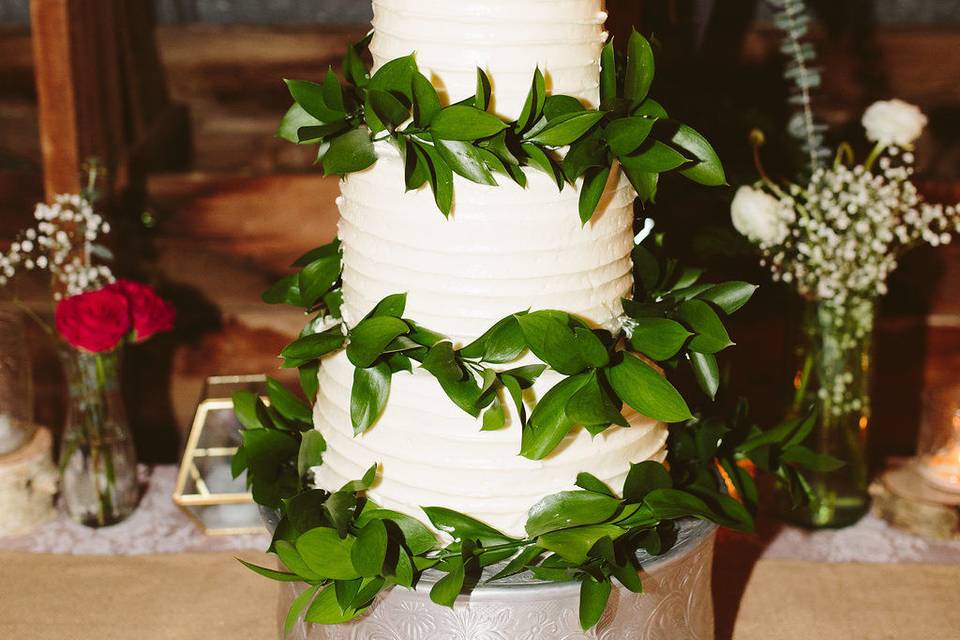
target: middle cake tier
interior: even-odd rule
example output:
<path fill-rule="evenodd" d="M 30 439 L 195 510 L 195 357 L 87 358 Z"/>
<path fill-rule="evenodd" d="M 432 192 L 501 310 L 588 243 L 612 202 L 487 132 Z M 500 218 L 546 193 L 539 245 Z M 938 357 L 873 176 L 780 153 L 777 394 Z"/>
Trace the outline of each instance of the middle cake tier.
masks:
<path fill-rule="evenodd" d="M 625 177 L 614 170 L 595 216 L 583 226 L 578 215 L 579 188 L 568 186 L 561 191 L 547 175 L 527 167 L 528 184 L 525 190 L 501 175 L 497 189 L 455 178 L 455 205 L 448 220 L 439 211 L 428 188 L 405 192 L 403 165 L 395 148 L 385 143 L 378 143 L 379 161 L 368 170 L 351 175 L 342 182 L 342 196 L 337 200 L 341 215 L 339 230 L 343 254 L 344 320 L 352 327 L 385 295 L 407 293 L 407 317 L 458 342 L 476 338 L 503 316 L 529 309 L 558 309 L 577 314 L 597 326 L 605 326 L 622 312 L 621 298 L 630 294 L 633 208 L 634 193 Z"/>
<path fill-rule="evenodd" d="M 452 404 L 432 376 L 422 370 L 394 375 L 386 410 L 377 423 L 364 434 L 354 437 L 350 417 L 350 397 L 354 368 L 342 351 L 324 360 L 319 375 L 319 392 L 314 411 L 315 426 L 328 442 L 322 465 L 313 469 L 316 486 L 332 491 L 359 477 L 373 464 L 380 465 L 377 480 L 367 495 L 380 506 L 400 511 L 426 522 L 421 506 L 442 506 L 463 512 L 508 534 L 522 537 L 528 510 L 546 495 L 575 488 L 577 473 L 589 472 L 619 491 L 631 463 L 647 460 L 664 461 L 667 426 L 627 410 L 628 428 L 612 427 L 594 438 L 583 428 L 575 428 L 553 452 L 541 461 L 520 457 L 521 428 L 512 406 L 508 403 L 508 426 L 496 431 L 481 431 L 479 421 Z M 562 378 L 557 374 L 546 371 L 527 394 L 528 401 L 539 398 Z"/>

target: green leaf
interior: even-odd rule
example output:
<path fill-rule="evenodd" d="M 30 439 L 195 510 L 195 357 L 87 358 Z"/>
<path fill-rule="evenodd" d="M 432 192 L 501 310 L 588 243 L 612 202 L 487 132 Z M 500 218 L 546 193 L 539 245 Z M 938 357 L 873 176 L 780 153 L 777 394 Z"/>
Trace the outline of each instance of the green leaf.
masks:
<path fill-rule="evenodd" d="M 597 582 L 592 577 L 586 577 L 581 583 L 579 603 L 579 619 L 581 627 L 585 631 L 591 629 L 598 623 L 604 612 L 611 592 L 612 583 L 609 579 Z"/>
<path fill-rule="evenodd" d="M 617 424 L 624 427 L 629 426 L 619 409 L 601 386 L 596 372 L 591 372 L 585 383 L 570 398 L 564 407 L 565 415 L 576 424 L 587 426 Z"/>
<path fill-rule="evenodd" d="M 362 433 L 371 427 L 382 414 L 386 404 L 389 393 L 391 378 L 391 372 L 388 363 L 382 362 L 372 367 L 355 369 L 351 394 L 351 420 L 355 435 Z"/>
<path fill-rule="evenodd" d="M 666 119 L 669 117 L 665 108 L 658 102 L 652 98 L 648 97 L 643 101 L 632 109 L 632 115 L 640 115 L 658 119 Z"/>
<path fill-rule="evenodd" d="M 615 156 L 623 156 L 634 152 L 646 141 L 652 130 L 656 120 L 639 116 L 616 119 L 605 128 L 606 138 L 611 151 Z"/>
<path fill-rule="evenodd" d="M 338 326 L 326 331 L 307 335 L 288 345 L 281 351 L 281 355 L 284 359 L 301 363 L 321 357 L 342 347 L 345 339 Z"/>
<path fill-rule="evenodd" d="M 339 253 L 317 259 L 306 265 L 301 272 L 299 278 L 300 299 L 303 306 L 307 308 L 313 307 L 320 298 L 331 289 L 339 278 L 342 269 L 341 260 Z"/>
<path fill-rule="evenodd" d="M 487 580 L 487 582 L 493 582 L 519 573 L 527 569 L 527 565 L 534 561 L 539 555 L 543 553 L 543 549 L 535 545 L 531 545 L 526 547 L 519 553 L 502 569 L 492 577 Z"/>
<path fill-rule="evenodd" d="M 319 126 L 323 124 L 322 122 L 308 113 L 296 101 L 288 110 L 281 120 L 276 133 L 277 137 L 289 142 L 300 144 L 299 130 L 304 127 L 315 126 Z"/>
<path fill-rule="evenodd" d="M 682 422 L 692 417 L 685 401 L 673 385 L 646 363 L 631 354 L 625 354 L 622 362 L 606 370 L 607 379 L 621 400 L 643 415 L 664 422 Z"/>
<path fill-rule="evenodd" d="M 537 133 L 525 139 L 525 141 L 537 144 L 556 147 L 569 145 L 583 136 L 603 118 L 604 113 L 596 111 L 584 111 L 565 114 L 551 121 Z"/>
<path fill-rule="evenodd" d="M 297 575 L 292 573 L 279 571 L 259 566 L 238 558 L 236 559 L 249 569 L 262 576 L 276 581 L 287 582 L 297 582 L 303 580 Z"/>
<path fill-rule="evenodd" d="M 685 517 L 695 517 L 708 519 L 715 522 L 724 523 L 722 515 L 715 512 L 699 497 L 681 490 L 672 488 L 659 488 L 648 493 L 644 498 L 644 503 L 652 510 L 655 517 L 660 521 L 677 519 Z"/>
<path fill-rule="evenodd" d="M 845 462 L 830 455 L 814 451 L 802 445 L 793 445 L 784 449 L 781 456 L 781 460 L 786 463 L 795 465 L 807 470 L 820 473 L 829 473 L 845 466 Z"/>
<path fill-rule="evenodd" d="M 579 213 L 581 222 L 585 224 L 592 218 L 600 202 L 605 190 L 611 171 L 611 167 L 597 167 L 586 170 L 579 198 Z"/>
<path fill-rule="evenodd" d="M 340 493 L 346 492 L 351 493 L 356 493 L 366 491 L 371 487 L 376 478 L 379 464 L 373 463 L 359 480 L 351 480 L 344 484 L 339 490 Z"/>
<path fill-rule="evenodd" d="M 466 346 L 460 352 L 463 357 L 471 359 L 479 359 L 486 363 L 499 364 L 510 362 L 517 359 L 526 348 L 526 342 L 522 331 L 516 317 L 512 315 L 502 319 L 495 324 L 479 338 Z"/>
<path fill-rule="evenodd" d="M 733 314 L 745 305 L 751 298 L 758 287 L 749 283 L 738 281 L 731 281 L 715 285 L 706 291 L 698 295 L 697 298 L 714 304 L 727 314 Z"/>
<path fill-rule="evenodd" d="M 467 142 L 439 139 L 435 137 L 434 142 L 436 150 L 445 163 L 456 173 L 476 183 L 492 186 L 497 184 L 488 167 L 485 163 L 478 148 Z"/>
<path fill-rule="evenodd" d="M 428 78 L 418 71 L 412 75 L 412 88 L 414 111 L 414 122 L 419 127 L 425 127 L 429 125 L 437 114 L 441 109 L 441 104 L 437 91 Z"/>
<path fill-rule="evenodd" d="M 522 143 L 521 148 L 527 155 L 527 160 L 529 164 L 550 176 L 556 182 L 558 189 L 562 190 L 564 183 L 564 177 L 563 172 L 558 162 L 548 155 L 543 149 L 536 145 L 529 143 Z"/>
<path fill-rule="evenodd" d="M 693 181 L 708 186 L 719 186 L 726 185 L 725 174 L 721 163 L 715 151 L 708 141 L 699 133 L 687 125 L 680 125 L 670 141 L 686 150 L 691 156 L 696 158 L 700 161 L 691 167 L 680 171 L 681 174 Z"/>
<path fill-rule="evenodd" d="M 418 145 L 427 155 L 429 159 L 430 183 L 437 206 L 444 215 L 448 216 L 452 209 L 453 193 L 453 171 L 435 148 L 429 145 Z"/>
<path fill-rule="evenodd" d="M 326 444 L 325 440 L 320 432 L 312 429 L 302 433 L 300 446 L 298 451 L 297 466 L 299 475 L 303 477 L 310 468 L 322 464 L 322 455 L 326 449 Z"/>
<path fill-rule="evenodd" d="M 367 93 L 367 99 L 372 107 L 378 118 L 391 129 L 395 128 L 405 122 L 410 116 L 410 110 L 392 94 L 386 91 L 377 89 L 369 89 Z"/>
<path fill-rule="evenodd" d="M 377 317 L 385 317 L 400 318 L 404 315 L 407 297 L 406 293 L 389 294 L 379 301 L 364 318 L 364 320 Z"/>
<path fill-rule="evenodd" d="M 546 97 L 543 110 L 543 115 L 548 121 L 552 121 L 562 116 L 573 113 L 578 113 L 586 111 L 585 107 L 575 97 L 564 95 L 551 95 Z"/>
<path fill-rule="evenodd" d="M 389 521 L 397 526 L 401 531 L 408 549 L 413 555 L 420 555 L 434 548 L 437 542 L 433 533 L 417 520 L 402 513 L 386 509 L 371 509 L 363 512 L 356 521 L 356 526 L 361 527 L 374 520 L 380 520 Z"/>
<path fill-rule="evenodd" d="M 430 125 L 431 134 L 436 138 L 458 141 L 472 141 L 492 136 L 505 129 L 507 125 L 496 116 L 472 106 L 455 104 L 444 108 L 434 117 Z"/>
<path fill-rule="evenodd" d="M 585 472 L 581 472 L 577 474 L 576 485 L 588 491 L 614 497 L 615 495 L 608 485 L 590 473 Z"/>
<path fill-rule="evenodd" d="M 449 573 L 435 583 L 430 592 L 430 597 L 433 602 L 439 605 L 452 608 L 463 587 L 465 579 L 465 568 L 461 562 Z"/>
<path fill-rule="evenodd" d="M 297 574 L 306 580 L 314 580 L 318 581 L 323 578 L 310 569 L 296 550 L 293 544 L 284 540 L 277 540 L 274 544 L 274 550 L 284 565 L 291 571 Z"/>
<path fill-rule="evenodd" d="M 481 68 L 477 67 L 476 74 L 476 89 L 474 99 L 474 106 L 479 109 L 485 112 L 488 106 L 491 94 L 491 85 L 489 79 L 486 74 Z"/>
<path fill-rule="evenodd" d="M 362 577 L 375 577 L 381 575 L 387 552 L 388 542 L 388 535 L 382 520 L 372 520 L 358 530 L 356 540 L 351 550 L 351 560 L 355 569 Z"/>
<path fill-rule="evenodd" d="M 323 86 L 314 82 L 299 80 L 284 80 L 294 100 L 301 106 L 304 111 L 318 120 L 322 123 L 326 123 L 343 119 L 345 114 L 342 109 L 337 109 L 327 104 L 324 95 Z"/>
<path fill-rule="evenodd" d="M 587 559 L 588 553 L 598 540 L 605 537 L 614 538 L 623 534 L 623 530 L 615 525 L 607 524 L 598 524 L 571 528 L 567 528 L 543 534 L 537 538 L 537 544 L 548 550 L 558 554 L 564 559 L 575 564 L 583 564 Z"/>
<path fill-rule="evenodd" d="M 673 483 L 668 471 L 664 465 L 655 461 L 650 460 L 637 463 L 632 463 L 625 479 L 622 494 L 625 500 L 634 502 L 643 500 L 650 492 L 658 489 L 671 488 Z"/>
<path fill-rule="evenodd" d="M 535 406 L 522 436 L 521 455 L 530 459 L 537 460 L 543 459 L 556 448 L 576 423 L 566 413 L 566 406 L 572 396 L 586 383 L 590 374 L 583 373 L 566 378 L 548 390 Z"/>
<path fill-rule="evenodd" d="M 605 522 L 620 508 L 620 501 L 613 497 L 589 491 L 567 491 L 550 495 L 542 499 L 530 509 L 525 527 L 527 533 L 531 538 L 562 529 Z"/>
<path fill-rule="evenodd" d="M 488 431 L 499 430 L 505 426 L 506 422 L 506 417 L 503 404 L 499 396 L 495 396 L 493 401 L 489 407 L 484 411 L 482 421 L 482 431 Z"/>
<path fill-rule="evenodd" d="M 377 158 L 373 144 L 366 129 L 355 129 L 333 139 L 328 150 L 323 159 L 324 175 L 344 175 L 365 169 L 373 165 Z"/>
<path fill-rule="evenodd" d="M 396 95 L 402 95 L 409 104 L 413 100 L 412 89 L 413 77 L 417 70 L 416 62 L 411 54 L 388 62 L 378 69 L 367 84 L 368 92 L 374 89 L 386 91 Z M 364 113 L 367 124 L 373 133 L 378 133 L 385 127 L 373 110 L 369 100 L 367 100 Z"/>
<path fill-rule="evenodd" d="M 351 332 L 350 340 L 346 352 L 349 359 L 356 367 L 363 368 L 369 367 L 381 356 L 388 345 L 399 336 L 409 332 L 409 326 L 401 319 L 389 316 L 374 316 L 363 320 L 355 326 Z"/>
<path fill-rule="evenodd" d="M 490 546 L 514 541 L 514 539 L 488 525 L 462 513 L 443 507 L 422 507 L 424 511 L 436 529 L 447 533 L 457 540 L 477 540 L 484 546 Z"/>
<path fill-rule="evenodd" d="M 302 590 L 294 600 L 285 618 L 284 627 L 284 637 L 288 636 L 303 614 L 305 610 L 312 601 L 321 585 L 312 585 Z"/>
<path fill-rule="evenodd" d="M 261 299 L 268 304 L 286 304 L 294 306 L 303 306 L 300 297 L 299 274 L 291 274 L 274 283 L 269 289 L 262 294 Z"/>
<path fill-rule="evenodd" d="M 539 120 L 544 106 L 546 95 L 544 78 L 538 66 L 535 71 L 530 90 L 524 104 L 520 115 L 516 124 L 516 131 L 519 133 L 525 132 Z"/>
<path fill-rule="evenodd" d="M 718 363 L 715 355 L 691 351 L 688 355 L 693 373 L 698 384 L 702 391 L 714 401 L 719 388 L 720 378 Z"/>
<path fill-rule="evenodd" d="M 624 165 L 623 169 L 629 180 L 643 203 L 651 203 L 655 201 L 658 187 L 659 174 L 650 172 L 640 171 Z"/>
<path fill-rule="evenodd" d="M 613 43 L 612 36 L 601 51 L 600 95 L 601 105 L 610 100 L 616 98 L 618 93 L 617 86 L 618 82 L 617 78 L 616 55 Z"/>
<path fill-rule="evenodd" d="M 305 621 L 317 624 L 341 624 L 354 618 L 360 613 L 352 608 L 344 612 L 337 601 L 335 587 L 331 584 L 323 589 L 313 600 L 305 615 Z"/>
<path fill-rule="evenodd" d="M 574 334 L 579 353 L 583 360 L 591 367 L 599 368 L 605 366 L 609 361 L 609 354 L 606 347 L 594 331 L 583 327 L 578 326 L 574 328 Z"/>
<path fill-rule="evenodd" d="M 607 150 L 604 143 L 601 130 L 597 128 L 589 134 L 573 143 L 563 159 L 563 171 L 568 181 L 572 182 L 585 173 L 589 167 L 606 167 L 610 165 Z"/>
<path fill-rule="evenodd" d="M 694 299 L 683 302 L 678 306 L 678 317 L 697 334 L 690 342 L 689 349 L 700 353 L 713 354 L 725 349 L 733 344 L 722 322 L 717 314 L 709 304 L 701 300 Z"/>
<path fill-rule="evenodd" d="M 550 311 L 538 311 L 522 315 L 515 316 L 522 331 L 528 347 L 541 360 L 557 371 L 566 375 L 572 375 L 580 372 L 586 367 L 586 363 L 581 355 L 576 337 L 572 329 L 566 324 L 567 318 L 566 314 L 560 315 Z"/>
<path fill-rule="evenodd" d="M 361 57 L 357 45 L 349 45 L 342 64 L 343 72 L 345 76 L 354 86 L 363 87 L 369 82 L 369 73 Z M 366 48 L 365 43 L 361 48 Z"/>
<path fill-rule="evenodd" d="M 337 580 L 350 580 L 360 577 L 351 562 L 351 553 L 355 540 L 352 536 L 341 538 L 335 529 L 324 527 L 317 527 L 302 534 L 297 538 L 296 549 L 309 568 L 322 577 Z"/>
<path fill-rule="evenodd" d="M 628 155 L 622 155 L 617 158 L 625 168 L 636 172 L 655 173 L 657 174 L 673 170 L 690 162 L 688 158 L 672 147 L 656 140 L 647 140 L 636 152 L 632 152 Z"/>
<path fill-rule="evenodd" d="M 312 413 L 309 407 L 276 380 L 268 377 L 267 380 L 267 390 L 271 405 L 275 409 L 285 418 L 306 423 L 312 422 Z"/>
<path fill-rule="evenodd" d="M 244 429 L 258 429 L 262 428 L 256 413 L 257 396 L 251 392 L 244 389 L 233 394 L 232 401 L 235 415 Z"/>
<path fill-rule="evenodd" d="M 653 80 L 655 71 L 655 66 L 653 50 L 648 40 L 637 32 L 633 31 L 628 41 L 627 54 L 627 64 L 624 82 L 624 97 L 635 104 L 641 102 L 646 98 Z"/>
<path fill-rule="evenodd" d="M 443 341 L 433 346 L 421 364 L 422 368 L 434 375 L 449 398 L 459 407 L 473 416 L 478 416 L 480 411 L 478 404 L 481 394 L 481 390 L 471 374 L 465 372 L 457 360 L 450 341 Z"/>
<path fill-rule="evenodd" d="M 405 185 L 407 191 L 417 190 L 431 178 L 431 171 L 429 158 L 426 152 L 418 142 L 411 140 L 405 143 L 404 163 Z"/>
<path fill-rule="evenodd" d="M 339 80 L 330 66 L 324 79 L 323 88 L 323 97 L 325 102 L 328 107 L 336 111 L 342 112 L 346 112 L 342 88 Z"/>
<path fill-rule="evenodd" d="M 646 355 L 654 360 L 663 361 L 672 358 L 683 346 L 692 334 L 682 325 L 666 318 L 644 317 L 632 319 L 631 326 L 630 343 L 633 349 Z"/>

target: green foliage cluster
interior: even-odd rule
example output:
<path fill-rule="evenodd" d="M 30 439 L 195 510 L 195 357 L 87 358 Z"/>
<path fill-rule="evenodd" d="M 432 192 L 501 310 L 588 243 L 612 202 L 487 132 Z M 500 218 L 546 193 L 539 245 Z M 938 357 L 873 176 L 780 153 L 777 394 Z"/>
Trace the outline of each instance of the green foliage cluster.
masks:
<path fill-rule="evenodd" d="M 309 487 L 307 469 L 322 463 L 323 439 L 318 432 L 301 430 L 301 421 L 310 408 L 276 384 L 270 383 L 268 406 L 247 391 L 236 395 L 237 412 L 244 424 L 243 447 L 235 462 L 235 474 L 245 470 L 259 502 L 280 510 L 281 517 L 269 549 L 284 564 L 284 571 L 244 563 L 255 572 L 278 581 L 304 582 L 307 586 L 294 601 L 285 620 L 288 631 L 301 618 L 317 624 L 341 624 L 363 613 L 380 591 L 394 586 L 413 587 L 428 569 L 439 575 L 430 592 L 432 600 L 451 607 L 459 594 L 468 592 L 483 579 L 491 583 L 527 570 L 543 581 L 580 581 L 580 620 L 584 629 L 592 628 L 603 614 L 614 580 L 633 592 L 641 592 L 639 552 L 656 555 L 669 551 L 680 519 L 700 518 L 740 530 L 751 530 L 757 490 L 744 461 L 796 484 L 806 486 L 799 469 L 828 470 L 837 466 L 836 460 L 814 454 L 798 444 L 814 423 L 813 419 L 783 425 L 765 432 L 750 424 L 742 408 L 730 423 L 716 418 L 692 420 L 671 434 L 670 469 L 652 460 L 632 465 L 618 493 L 589 473 L 578 474 L 577 489 L 547 496 L 529 510 L 524 537 L 513 537 L 459 512 L 442 507 L 422 508 L 434 529 L 448 533 L 453 542 L 443 546 L 427 526 L 408 515 L 380 507 L 365 495 L 376 479 L 376 465 L 361 478 L 331 492 Z M 743 503 L 728 495 L 717 469 L 721 468 Z M 290 445 L 300 436 L 299 450 Z"/>
<path fill-rule="evenodd" d="M 371 36 L 349 48 L 343 64 L 343 82 L 330 69 L 322 83 L 299 80 L 286 81 L 294 102 L 279 125 L 278 136 L 297 144 L 318 144 L 317 160 L 326 175 L 345 175 L 368 168 L 378 160 L 374 142 L 387 139 L 395 145 L 404 161 L 406 189 L 415 190 L 428 183 L 440 211 L 447 216 L 453 207 L 453 174 L 480 184 L 497 185 L 497 174 L 526 187 L 527 177 L 522 168 L 529 166 L 549 174 L 560 189 L 581 179 L 579 202 L 580 218 L 585 223 L 593 217 L 614 164 L 618 163 L 644 202 L 654 201 L 660 174 L 674 171 L 702 185 L 725 185 L 723 167 L 709 142 L 691 127 L 670 118 L 665 108 L 648 95 L 656 69 L 650 41 L 633 31 L 624 56 L 617 53 L 610 41 L 601 52 L 600 108 L 587 108 L 572 96 L 546 94 L 546 79 L 537 68 L 521 114 L 510 123 L 488 111 L 491 100 L 491 84 L 485 72 L 478 68 L 475 95 L 445 107 L 430 80 L 421 73 L 412 54 L 386 63 L 371 75 L 360 57 Z"/>

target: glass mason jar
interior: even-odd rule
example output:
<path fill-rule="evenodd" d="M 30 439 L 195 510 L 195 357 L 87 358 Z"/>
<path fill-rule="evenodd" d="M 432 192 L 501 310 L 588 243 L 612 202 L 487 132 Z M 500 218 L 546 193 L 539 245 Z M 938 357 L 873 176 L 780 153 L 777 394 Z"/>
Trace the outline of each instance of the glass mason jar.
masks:
<path fill-rule="evenodd" d="M 135 451 L 128 425 L 120 387 L 121 349 L 100 353 L 91 353 L 63 346 L 60 353 L 68 389 L 68 406 L 60 453 L 61 491 L 68 514 L 79 523 L 94 527 L 112 525 L 124 519 L 135 509 L 139 499 Z"/>
<path fill-rule="evenodd" d="M 856 522 L 869 510 L 867 437 L 871 405 L 870 396 L 873 333 L 876 310 L 874 299 L 858 299 L 839 305 L 830 301 L 806 301 L 801 337 L 797 351 L 799 365 L 794 381 L 795 392 L 789 418 L 805 417 L 812 410 L 816 412 L 816 425 L 803 444 L 816 452 L 830 455 L 843 461 L 846 466 L 830 472 L 803 471 L 802 475 L 809 482 L 813 497 L 808 505 L 795 508 L 789 496 L 781 493 L 778 499 L 778 510 L 784 519 L 808 527 L 844 527 Z"/>
<path fill-rule="evenodd" d="M 36 426 L 33 421 L 33 405 L 34 401 L 30 358 L 26 341 L 24 324 L 20 313 L 11 308 L 0 307 L 0 456 L 13 452 L 31 441 L 36 430 Z"/>

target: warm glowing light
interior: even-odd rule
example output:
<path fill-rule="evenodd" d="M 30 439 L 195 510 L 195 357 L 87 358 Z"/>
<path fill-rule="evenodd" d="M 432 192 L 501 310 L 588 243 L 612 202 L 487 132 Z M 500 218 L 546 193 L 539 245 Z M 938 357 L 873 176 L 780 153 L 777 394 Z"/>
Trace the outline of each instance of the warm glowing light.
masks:
<path fill-rule="evenodd" d="M 862 415 L 859 420 L 859 429 L 862 431 L 866 431 L 869 423 L 869 419 L 867 415 Z"/>

